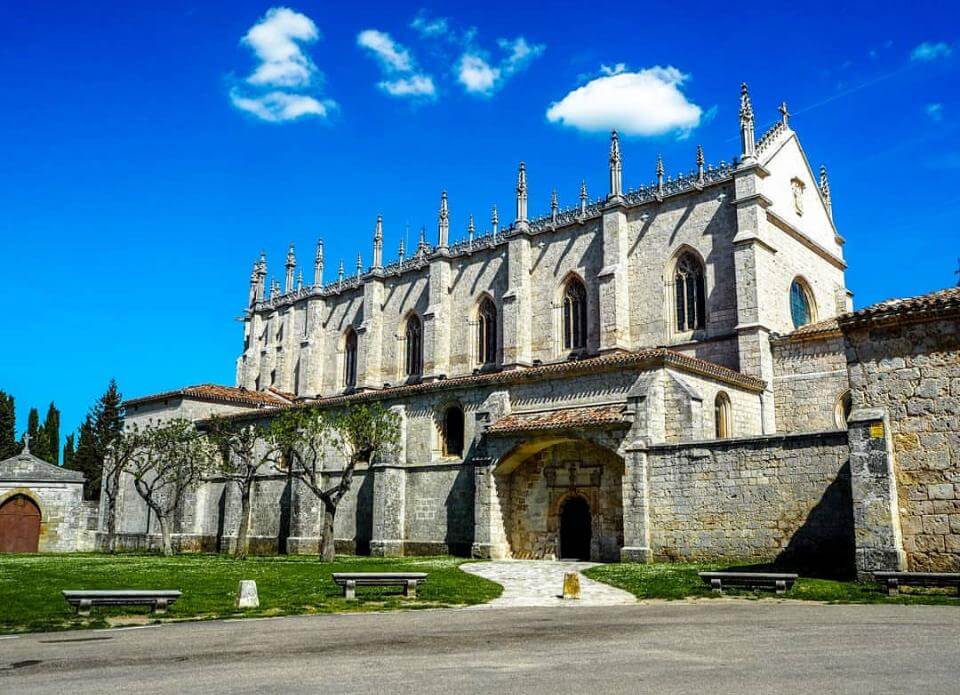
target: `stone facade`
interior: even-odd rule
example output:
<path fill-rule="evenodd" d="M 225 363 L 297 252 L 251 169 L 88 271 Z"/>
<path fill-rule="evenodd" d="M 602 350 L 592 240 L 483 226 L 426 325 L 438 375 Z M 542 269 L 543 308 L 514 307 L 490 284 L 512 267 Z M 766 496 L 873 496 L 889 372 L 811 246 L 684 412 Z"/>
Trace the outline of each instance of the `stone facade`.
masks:
<path fill-rule="evenodd" d="M 656 183 L 623 192 L 620 139 L 611 137 L 609 195 L 592 203 L 581 189 L 580 205 L 536 219 L 527 218 L 526 166 L 520 165 L 514 223 L 451 243 L 449 201 L 442 195 L 436 246 L 425 242 L 390 264 L 383 262 L 383 220 L 375 224 L 373 266 L 324 284 L 322 244 L 317 248 L 313 285 L 293 286 L 297 258 L 289 251 L 284 286 L 267 282 L 266 259 L 259 259 L 252 273 L 236 387 L 194 387 L 131 401 L 127 422 L 144 423 L 167 417 L 267 419 L 294 402 L 331 410 L 376 400 L 400 416 L 400 443 L 389 457 L 361 468 L 336 517 L 335 534 L 340 550 L 381 555 L 452 552 L 480 557 L 557 557 L 569 552 L 596 560 L 731 559 L 785 562 L 836 573 L 898 566 L 904 556 L 916 567 L 946 567 L 956 560 L 957 444 L 955 334 L 928 321 L 911 336 L 861 336 L 853 326 L 843 258 L 824 169 L 816 178 L 785 113 L 759 140 L 754 137 L 752 106 L 744 88 L 740 113 L 741 153 L 734 163 L 708 167 L 698 151 L 696 172 L 667 178 L 660 163 Z M 314 552 L 318 546 L 318 501 L 285 474 L 266 470 L 254 488 L 251 534 L 257 552 Z M 228 551 L 239 523 L 236 489 L 212 478 L 192 492 L 176 520 L 177 541 L 184 549 Z M 158 531 L 129 483 L 121 495 L 121 531 L 128 546 L 156 545 Z M 449 415 L 462 418 L 463 449 L 451 450 L 443 424 Z M 872 417 L 887 418 L 890 447 L 871 440 Z M 847 390 L 852 387 L 852 408 L 884 408 L 881 414 L 860 413 L 846 432 Z M 794 284 L 803 289 L 802 321 L 791 304 Z M 344 463 L 333 458 L 328 476 L 334 480 Z M 909 339 L 922 347 L 905 356 Z"/>

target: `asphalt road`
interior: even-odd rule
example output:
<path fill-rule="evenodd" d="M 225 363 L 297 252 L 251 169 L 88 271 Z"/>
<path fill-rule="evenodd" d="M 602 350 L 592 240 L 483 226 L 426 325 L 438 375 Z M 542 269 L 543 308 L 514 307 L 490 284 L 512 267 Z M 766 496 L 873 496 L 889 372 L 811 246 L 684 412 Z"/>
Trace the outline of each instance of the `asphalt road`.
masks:
<path fill-rule="evenodd" d="M 709 601 L 692 604 L 671 603 L 610 607 L 438 610 L 175 624 L 135 629 L 38 634 L 0 640 L 0 693 L 273 693 L 549 693 L 604 693 L 909 693 L 913 695 L 960 692 L 960 608 L 913 606 L 829 606 L 793 603 Z"/>

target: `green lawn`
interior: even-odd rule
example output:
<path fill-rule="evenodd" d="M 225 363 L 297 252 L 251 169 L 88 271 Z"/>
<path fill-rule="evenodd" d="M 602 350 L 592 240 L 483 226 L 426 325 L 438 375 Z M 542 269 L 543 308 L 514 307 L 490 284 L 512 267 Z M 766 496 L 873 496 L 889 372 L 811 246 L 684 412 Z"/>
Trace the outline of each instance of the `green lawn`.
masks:
<path fill-rule="evenodd" d="M 625 563 L 595 566 L 584 572 L 588 577 L 629 591 L 640 599 L 663 599 L 708 598 L 716 596 L 697 575 L 699 571 L 722 570 L 736 571 L 738 567 L 729 563 L 667 563 L 639 564 Z M 902 589 L 898 597 L 888 597 L 885 590 L 875 584 L 806 577 L 801 574 L 794 586 L 783 598 L 841 603 L 935 604 L 960 606 L 955 590 L 921 589 Z M 755 598 L 777 596 L 771 591 L 754 591 L 746 589 L 724 589 L 724 596 Z M 740 570 L 756 569 L 745 564 Z"/>
<path fill-rule="evenodd" d="M 97 627 L 142 621 L 149 618 L 149 607 L 94 607 L 90 618 L 78 618 L 59 592 L 65 589 L 178 589 L 184 594 L 168 611 L 166 619 L 256 616 L 469 605 L 490 601 L 502 592 L 501 586 L 458 569 L 463 559 L 447 557 L 377 558 L 343 557 L 328 565 L 306 556 L 258 557 L 239 562 L 227 556 L 189 554 L 166 558 L 155 555 L 111 555 L 91 554 L 43 555 L 0 555 L 0 633 Z M 332 582 L 331 573 L 343 571 L 413 571 L 430 573 L 427 581 L 419 586 L 417 600 L 405 600 L 398 588 L 357 588 L 358 602 L 344 602 L 341 589 Z M 261 604 L 259 609 L 239 611 L 234 607 L 239 579 L 256 580 Z"/>

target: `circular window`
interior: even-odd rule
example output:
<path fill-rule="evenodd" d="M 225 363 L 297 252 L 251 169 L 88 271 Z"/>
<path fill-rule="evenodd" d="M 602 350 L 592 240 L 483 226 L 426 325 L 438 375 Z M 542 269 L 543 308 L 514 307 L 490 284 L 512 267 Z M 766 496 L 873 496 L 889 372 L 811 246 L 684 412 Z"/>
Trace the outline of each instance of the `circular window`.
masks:
<path fill-rule="evenodd" d="M 814 321 L 814 317 L 813 304 L 811 294 L 805 284 L 801 280 L 797 279 L 791 284 L 790 291 L 790 304 L 791 316 L 794 327 L 798 328 Z"/>

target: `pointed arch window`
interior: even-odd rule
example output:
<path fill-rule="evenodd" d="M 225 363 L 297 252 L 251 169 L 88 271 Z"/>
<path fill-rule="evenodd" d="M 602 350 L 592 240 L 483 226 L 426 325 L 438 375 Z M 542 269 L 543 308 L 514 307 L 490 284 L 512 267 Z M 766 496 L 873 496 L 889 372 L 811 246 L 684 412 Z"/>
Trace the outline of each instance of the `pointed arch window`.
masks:
<path fill-rule="evenodd" d="M 577 350 L 586 348 L 587 338 L 587 319 L 586 288 L 578 278 L 571 278 L 565 286 L 562 300 L 563 348 L 567 350 Z"/>
<path fill-rule="evenodd" d="M 488 297 L 484 297 L 478 308 L 477 351 L 477 360 L 480 365 L 495 364 L 497 357 L 497 343 L 498 339 L 497 322 L 497 311 L 494 302 Z"/>
<path fill-rule="evenodd" d="M 703 265 L 693 253 L 685 252 L 677 261 L 674 277 L 674 289 L 676 312 L 676 329 L 681 332 L 701 329 L 705 328 L 705 275 Z"/>
<path fill-rule="evenodd" d="M 422 345 L 422 323 L 420 318 L 416 315 L 411 315 L 407 321 L 406 325 L 405 334 L 406 352 L 405 357 L 405 372 L 407 376 L 420 376 L 422 373 L 423 362 Z"/>
<path fill-rule="evenodd" d="M 347 388 L 355 388 L 357 381 L 357 365 L 358 343 L 358 337 L 355 331 L 350 327 L 345 334 L 344 343 L 344 386 Z"/>
<path fill-rule="evenodd" d="M 717 394 L 715 401 L 715 422 L 716 438 L 727 438 L 732 436 L 733 427 L 732 422 L 732 409 L 729 397 L 724 391 Z"/>

